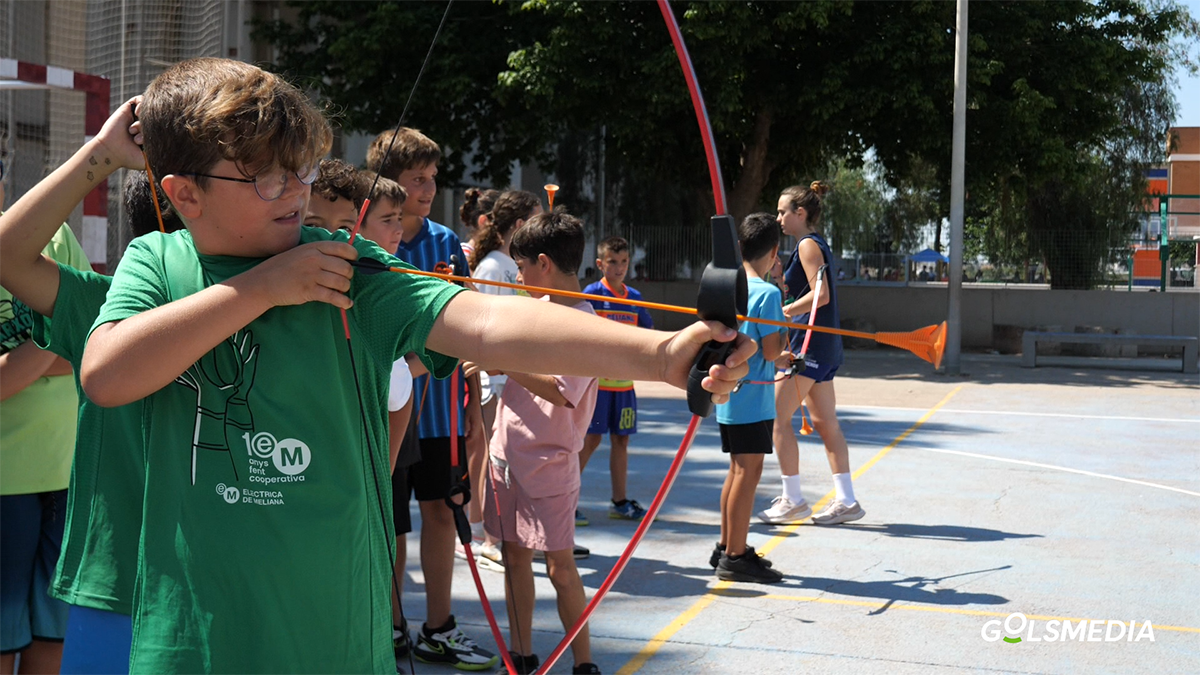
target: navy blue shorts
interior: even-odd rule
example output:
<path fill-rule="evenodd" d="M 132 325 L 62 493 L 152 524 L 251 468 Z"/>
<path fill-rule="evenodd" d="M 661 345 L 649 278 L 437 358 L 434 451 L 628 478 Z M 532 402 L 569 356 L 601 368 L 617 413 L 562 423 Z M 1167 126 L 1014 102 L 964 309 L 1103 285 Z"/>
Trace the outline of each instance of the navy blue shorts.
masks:
<path fill-rule="evenodd" d="M 65 637 L 68 612 L 68 604 L 47 594 L 60 555 L 66 512 L 67 490 L 0 497 L 0 638 L 0 652 L 9 653 L 23 650 L 35 639 L 60 642 Z"/>
<path fill-rule="evenodd" d="M 596 404 L 591 423 L 586 434 L 601 435 L 608 433 L 615 435 L 630 435 L 636 433 L 637 410 L 636 394 L 633 389 L 622 391 L 614 391 L 602 390 L 598 391 Z"/>
<path fill-rule="evenodd" d="M 841 364 L 829 365 L 820 363 L 810 356 L 805 356 L 805 369 L 797 374 L 813 380 L 816 384 L 833 380 L 835 375 Z"/>
<path fill-rule="evenodd" d="M 132 632 L 132 621 L 131 616 L 114 612 L 79 606 L 70 606 L 69 614 L 60 671 L 64 675 L 83 675 L 128 674 Z"/>

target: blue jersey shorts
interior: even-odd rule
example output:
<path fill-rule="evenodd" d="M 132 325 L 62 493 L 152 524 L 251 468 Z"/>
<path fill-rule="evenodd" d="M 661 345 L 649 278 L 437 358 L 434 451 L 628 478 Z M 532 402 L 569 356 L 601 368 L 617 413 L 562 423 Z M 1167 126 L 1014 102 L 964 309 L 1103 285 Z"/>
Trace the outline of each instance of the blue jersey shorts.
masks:
<path fill-rule="evenodd" d="M 617 435 L 630 435 L 636 433 L 637 410 L 636 394 L 633 389 L 622 391 L 599 390 L 592 420 L 586 434 L 602 435 L 606 433 Z"/>
<path fill-rule="evenodd" d="M 816 384 L 833 380 L 836 373 L 840 366 L 840 363 L 832 365 L 820 363 L 816 361 L 810 356 L 806 356 L 805 361 L 805 369 L 797 374 L 813 380 Z"/>
<path fill-rule="evenodd" d="M 68 604 L 47 595 L 60 553 L 66 513 L 67 490 L 51 492 L 2 496 L 0 500 L 0 592 L 0 652 L 8 653 L 24 650 L 33 640 L 60 641 L 65 637 Z"/>
<path fill-rule="evenodd" d="M 125 674 L 129 671 L 132 631 L 132 616 L 113 612 L 74 605 L 70 607 L 60 671 L 64 675 L 82 675 Z"/>

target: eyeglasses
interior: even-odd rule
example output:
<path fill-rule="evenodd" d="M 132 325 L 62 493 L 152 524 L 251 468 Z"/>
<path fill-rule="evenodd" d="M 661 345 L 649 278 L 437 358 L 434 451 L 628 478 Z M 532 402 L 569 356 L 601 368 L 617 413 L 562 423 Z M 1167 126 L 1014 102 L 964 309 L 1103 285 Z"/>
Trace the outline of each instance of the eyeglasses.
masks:
<path fill-rule="evenodd" d="M 194 172 L 181 175 L 198 176 L 234 182 L 253 184 L 258 195 L 263 201 L 273 201 L 279 199 L 285 190 L 289 179 L 293 176 L 303 185 L 311 185 L 317 177 L 319 171 L 317 167 L 301 170 L 302 171 L 291 172 L 280 169 L 265 173 L 259 174 L 253 178 L 237 178 Z"/>

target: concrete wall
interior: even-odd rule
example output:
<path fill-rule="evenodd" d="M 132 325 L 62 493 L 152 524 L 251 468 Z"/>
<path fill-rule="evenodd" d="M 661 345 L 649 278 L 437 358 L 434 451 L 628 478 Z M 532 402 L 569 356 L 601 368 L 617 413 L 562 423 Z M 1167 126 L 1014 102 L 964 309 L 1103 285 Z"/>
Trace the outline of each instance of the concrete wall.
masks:
<path fill-rule="evenodd" d="M 1172 335 L 1200 337 L 1200 292 L 1059 291 L 1037 288 L 1022 288 L 968 285 L 964 287 L 962 305 L 963 347 L 969 349 L 1001 349 L 1009 352 L 1014 341 L 1019 344 L 1021 330 L 1037 328 L 1071 331 L 1081 328 L 1100 328 L 1106 331 L 1147 335 Z M 842 324 L 846 327 L 872 331 L 907 331 L 946 320 L 947 292 L 945 285 L 924 285 L 902 286 L 842 285 L 838 290 Z M 643 282 L 634 284 L 647 300 L 694 307 L 697 284 L 689 282 Z M 694 319 L 685 315 L 652 311 L 657 327 L 676 330 Z"/>

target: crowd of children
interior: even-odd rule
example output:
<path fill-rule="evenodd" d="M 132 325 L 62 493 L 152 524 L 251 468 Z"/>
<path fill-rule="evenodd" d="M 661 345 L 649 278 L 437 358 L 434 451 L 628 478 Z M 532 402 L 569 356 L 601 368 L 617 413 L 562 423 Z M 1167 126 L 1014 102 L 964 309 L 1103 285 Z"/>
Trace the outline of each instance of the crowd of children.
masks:
<path fill-rule="evenodd" d="M 800 493 L 792 415 L 806 399 L 833 469 L 837 499 L 812 522 L 831 525 L 864 516 L 850 485 L 846 447 L 834 410 L 833 376 L 842 361 L 840 339 L 815 334 L 799 361 L 805 333 L 745 323 L 739 333 L 702 321 L 675 333 L 657 331 L 627 279 L 631 247 L 618 236 L 599 242 L 590 303 L 539 290 L 578 291 L 586 241 L 582 222 L 560 209 L 546 213 L 537 194 L 469 189 L 460 215 L 470 240 L 430 218 L 442 149 L 420 131 L 402 127 L 375 137 L 362 170 L 329 158 L 332 128 L 302 92 L 277 76 L 238 61 L 194 58 L 171 67 L 111 116 L 99 133 L 0 217 L 3 420 L 3 673 L 21 653 L 21 671 L 106 672 L 394 672 L 401 656 L 468 670 L 492 669 L 500 658 L 460 630 L 451 606 L 458 514 L 465 491 L 480 563 L 504 573 L 512 663 L 524 674 L 538 669 L 532 634 L 535 558 L 544 558 L 564 628 L 571 629 L 587 602 L 575 560 L 589 553 L 574 537 L 588 519 L 579 507 L 581 475 L 606 433 L 609 437 L 610 518 L 642 520 L 647 510 L 626 494 L 630 438 L 637 430 L 636 378 L 684 385 L 693 359 L 708 339 L 735 340 L 734 354 L 704 381 L 718 407 L 721 443 L 731 462 L 720 498 L 721 536 L 709 560 L 721 580 L 773 583 L 784 577 L 746 542 L 764 456 L 779 449 L 784 493 L 759 518 L 770 523 L 793 523 L 812 514 Z M 785 190 L 776 216 L 753 213 L 738 228 L 753 318 L 806 321 L 838 325 L 833 275 L 816 280 L 833 259 L 818 231 L 821 186 Z M 84 196 L 119 169 L 130 169 L 124 190 L 134 237 L 112 278 L 92 271 L 64 221 Z M 420 562 L 427 597 L 423 623 L 410 630 L 402 602 L 412 498 L 420 515 Z M 406 274 L 362 273 L 365 258 L 392 267 L 526 285 L 528 292 Z M 597 673 L 585 625 L 571 643 L 575 673 Z M 776 275 L 781 231 L 801 239 L 782 275 Z"/>

